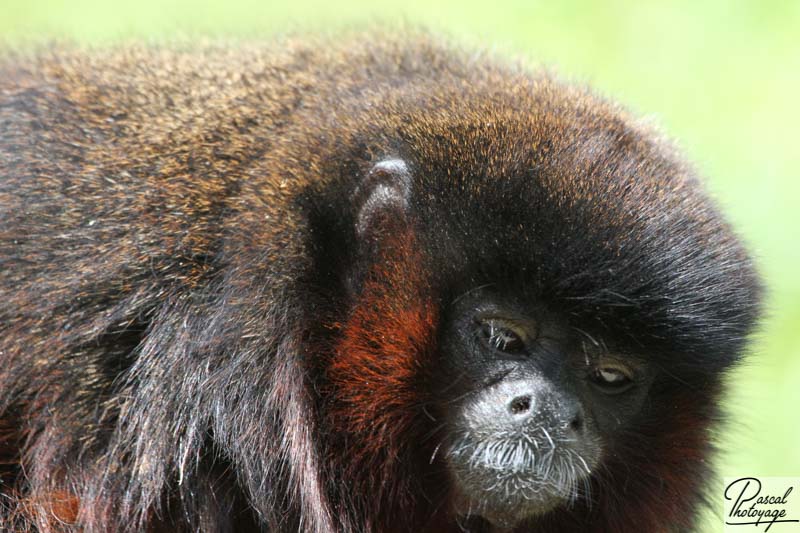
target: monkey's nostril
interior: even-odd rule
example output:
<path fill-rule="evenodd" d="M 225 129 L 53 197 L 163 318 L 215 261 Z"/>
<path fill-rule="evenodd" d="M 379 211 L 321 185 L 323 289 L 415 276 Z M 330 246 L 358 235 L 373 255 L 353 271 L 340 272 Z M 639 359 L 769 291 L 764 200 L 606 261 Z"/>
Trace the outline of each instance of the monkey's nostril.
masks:
<path fill-rule="evenodd" d="M 510 413 L 514 415 L 518 415 L 523 414 L 529 411 L 531 407 L 531 398 L 529 395 L 525 395 L 514 398 L 509 404 L 508 407 Z"/>
<path fill-rule="evenodd" d="M 575 416 L 569 425 L 570 429 L 577 432 L 581 431 L 583 426 L 583 422 L 582 415 L 579 413 L 575 415 Z"/>

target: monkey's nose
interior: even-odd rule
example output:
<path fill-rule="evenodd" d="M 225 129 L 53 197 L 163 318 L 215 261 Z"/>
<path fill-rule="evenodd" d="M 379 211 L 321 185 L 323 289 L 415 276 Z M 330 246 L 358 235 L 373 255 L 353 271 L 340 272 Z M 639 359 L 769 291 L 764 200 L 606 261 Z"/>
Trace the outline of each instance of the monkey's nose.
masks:
<path fill-rule="evenodd" d="M 526 395 L 522 395 L 512 399 L 507 406 L 508 411 L 513 415 L 518 416 L 524 415 L 529 412 L 532 406 L 532 400 L 531 395 L 527 394 Z"/>
<path fill-rule="evenodd" d="M 549 431 L 553 430 L 563 432 L 581 432 L 584 425 L 583 412 L 578 400 L 558 391 L 552 383 L 545 379 L 534 376 L 528 378 L 503 381 L 486 390 L 477 400 L 472 411 L 471 423 L 480 428 L 497 430 L 532 429 L 543 427 Z"/>
<path fill-rule="evenodd" d="M 497 422 L 508 427 L 517 427 L 532 424 L 551 424 L 550 407 L 552 403 L 548 388 L 542 383 L 535 379 L 523 379 L 498 384 L 494 394 L 490 394 L 487 400 L 492 403 L 491 410 L 496 413 Z"/>

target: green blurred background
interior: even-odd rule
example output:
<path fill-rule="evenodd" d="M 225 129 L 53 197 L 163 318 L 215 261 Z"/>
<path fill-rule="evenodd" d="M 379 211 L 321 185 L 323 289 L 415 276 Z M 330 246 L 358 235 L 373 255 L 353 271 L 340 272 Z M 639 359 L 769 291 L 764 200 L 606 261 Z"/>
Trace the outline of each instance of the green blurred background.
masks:
<path fill-rule="evenodd" d="M 591 83 L 595 88 L 659 122 L 680 143 L 708 178 L 710 189 L 728 211 L 738 229 L 756 253 L 769 287 L 769 315 L 755 342 L 751 361 L 734 376 L 728 409 L 733 416 L 721 439 L 729 452 L 719 458 L 721 475 L 800 476 L 800 279 L 798 275 L 800 219 L 800 146 L 800 0 L 710 1 L 505 1 L 482 2 L 417 0 L 384 2 L 290 0 L 284 1 L 231 0 L 214 2 L 147 0 L 117 2 L 106 0 L 0 0 L 0 39 L 15 44 L 62 38 L 97 44 L 128 39 L 169 39 L 199 36 L 267 36 L 288 31 L 334 31 L 338 28 L 419 23 L 464 41 L 528 58 L 531 63 L 553 66 L 566 77 Z M 708 517 L 702 530 L 721 530 L 720 518 Z"/>

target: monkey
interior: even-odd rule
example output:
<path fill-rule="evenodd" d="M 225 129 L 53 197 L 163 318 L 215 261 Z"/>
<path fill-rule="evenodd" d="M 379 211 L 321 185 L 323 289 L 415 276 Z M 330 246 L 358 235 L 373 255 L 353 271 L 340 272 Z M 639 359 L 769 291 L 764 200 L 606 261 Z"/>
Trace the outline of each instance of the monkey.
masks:
<path fill-rule="evenodd" d="M 0 79 L 0 520 L 5 531 L 382 532 L 655 532 L 692 530 L 708 494 L 726 376 L 743 357 L 761 315 L 762 283 L 751 256 L 679 149 L 653 126 L 589 88 L 561 80 L 556 74 L 457 46 L 427 32 L 394 34 L 368 32 L 332 38 L 289 36 L 271 42 L 127 44 L 98 49 L 64 47 L 3 54 Z"/>

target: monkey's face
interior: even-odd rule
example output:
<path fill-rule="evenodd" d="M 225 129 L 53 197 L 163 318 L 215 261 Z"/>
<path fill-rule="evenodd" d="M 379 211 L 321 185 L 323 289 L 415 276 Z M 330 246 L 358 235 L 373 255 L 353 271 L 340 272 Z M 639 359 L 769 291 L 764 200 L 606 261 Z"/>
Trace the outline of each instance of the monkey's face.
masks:
<path fill-rule="evenodd" d="M 443 453 L 456 495 L 457 513 L 481 516 L 501 526 L 511 526 L 528 517 L 541 514 L 582 497 L 591 497 L 589 479 L 602 460 L 606 442 L 613 437 L 614 430 L 634 418 L 651 383 L 649 369 L 642 360 L 611 352 L 587 333 L 568 325 L 567 321 L 544 307 L 483 287 L 457 299 L 446 315 L 439 357 L 443 366 L 438 374 L 447 378 L 435 388 L 442 391 L 441 404 L 447 430 Z"/>

